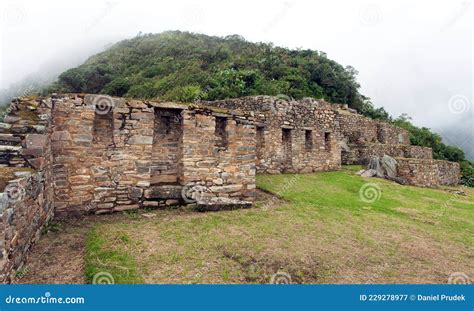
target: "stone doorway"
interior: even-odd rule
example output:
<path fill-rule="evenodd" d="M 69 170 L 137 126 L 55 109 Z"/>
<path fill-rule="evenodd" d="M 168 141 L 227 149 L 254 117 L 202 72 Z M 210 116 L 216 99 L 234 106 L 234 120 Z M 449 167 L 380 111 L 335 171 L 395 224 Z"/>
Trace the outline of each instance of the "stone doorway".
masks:
<path fill-rule="evenodd" d="M 290 129 L 283 128 L 282 131 L 282 135 L 283 157 L 283 172 L 291 171 L 292 169 L 292 130 Z"/>
<path fill-rule="evenodd" d="M 182 146 L 183 134 L 182 109 L 155 108 L 155 114 L 154 131 L 152 151 L 151 185 L 174 185 L 179 184 L 181 159 L 182 157 Z"/>

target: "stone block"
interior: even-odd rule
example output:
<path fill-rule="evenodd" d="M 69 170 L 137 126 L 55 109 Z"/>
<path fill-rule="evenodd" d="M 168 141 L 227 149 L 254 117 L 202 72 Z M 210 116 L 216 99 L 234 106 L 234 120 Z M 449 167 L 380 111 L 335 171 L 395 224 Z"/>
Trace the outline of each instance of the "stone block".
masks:
<path fill-rule="evenodd" d="M 52 133 L 51 138 L 52 141 L 71 141 L 72 139 L 70 133 L 67 131 L 57 131 Z"/>
<path fill-rule="evenodd" d="M 181 194 L 182 186 L 178 185 L 163 185 L 161 186 L 152 186 L 148 189 L 146 189 L 144 193 L 144 197 L 147 199 L 181 199 Z"/>
<path fill-rule="evenodd" d="M 37 134 L 27 134 L 25 140 L 26 144 L 26 148 L 30 149 L 33 148 L 42 148 L 47 144 L 47 140 L 48 136 L 47 135 Z"/>
<path fill-rule="evenodd" d="M 150 136 L 135 135 L 128 139 L 127 143 L 131 145 L 151 145 L 153 142 L 153 138 L 154 137 Z"/>
<path fill-rule="evenodd" d="M 70 183 L 73 184 L 84 184 L 89 182 L 91 177 L 90 175 L 74 175 L 76 176 L 71 176 L 68 178 Z"/>
<path fill-rule="evenodd" d="M 143 193 L 143 189 L 136 187 L 130 187 L 128 191 L 128 196 L 132 199 L 138 199 L 142 197 Z"/>
<path fill-rule="evenodd" d="M 128 205 L 118 205 L 114 207 L 114 211 L 123 211 L 127 210 L 138 209 L 140 206 L 137 204 L 130 204 Z"/>

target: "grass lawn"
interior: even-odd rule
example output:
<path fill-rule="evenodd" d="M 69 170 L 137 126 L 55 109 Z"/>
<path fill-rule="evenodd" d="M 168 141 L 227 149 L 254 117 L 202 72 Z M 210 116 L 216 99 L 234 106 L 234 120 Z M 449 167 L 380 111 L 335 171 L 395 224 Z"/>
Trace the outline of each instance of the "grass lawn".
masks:
<path fill-rule="evenodd" d="M 96 224 L 88 235 L 86 245 L 86 277 L 89 283 L 98 272 L 109 272 L 117 283 L 269 283 L 276 272 L 289 274 L 293 283 L 446 283 L 451 273 L 462 272 L 474 278 L 474 189 L 464 189 L 465 196 L 448 191 L 405 186 L 379 179 L 365 179 L 355 175 L 359 166 L 350 166 L 336 172 L 296 175 L 262 175 L 257 178 L 258 187 L 277 194 L 283 199 L 276 199 L 271 195 L 265 195 L 252 209 L 206 213 L 198 213 L 186 209 L 142 211 L 125 214 L 110 222 Z M 364 196 L 358 192 L 367 182 L 372 184 Z"/>

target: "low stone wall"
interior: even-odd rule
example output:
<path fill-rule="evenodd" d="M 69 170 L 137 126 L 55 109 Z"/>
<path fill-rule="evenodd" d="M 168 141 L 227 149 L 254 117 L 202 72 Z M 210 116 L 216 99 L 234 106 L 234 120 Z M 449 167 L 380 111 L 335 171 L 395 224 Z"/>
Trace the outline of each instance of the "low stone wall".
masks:
<path fill-rule="evenodd" d="M 409 145 L 410 143 L 408 131 L 385 122 L 374 120 L 353 112 L 347 110 L 339 109 L 338 112 L 338 119 L 340 126 L 342 136 L 346 139 L 348 144 L 362 145 L 374 143 L 396 145 Z"/>
<path fill-rule="evenodd" d="M 338 119 L 342 136 L 346 139 L 348 144 L 354 145 L 363 144 L 376 143 L 378 142 L 376 121 L 375 121 L 358 114 L 350 112 L 345 110 L 341 110 L 338 115 Z"/>
<path fill-rule="evenodd" d="M 408 158 L 427 159 L 433 159 L 433 154 L 432 149 L 428 147 L 416 146 L 405 146 L 404 149 L 404 157 Z"/>
<path fill-rule="evenodd" d="M 451 162 L 439 160 L 406 158 L 396 158 L 397 162 L 397 175 L 406 180 L 409 184 L 424 187 L 436 187 L 440 185 L 457 185 L 460 181 L 460 171 L 459 164 Z"/>
<path fill-rule="evenodd" d="M 438 171 L 439 183 L 442 185 L 455 185 L 460 183 L 461 179 L 460 168 L 460 164 L 456 162 L 452 162 L 440 160 L 437 160 L 438 167 Z"/>
<path fill-rule="evenodd" d="M 372 157 L 380 157 L 384 155 L 388 155 L 392 157 L 414 158 L 421 159 L 432 159 L 432 152 L 431 148 L 425 147 L 404 145 L 376 144 L 366 144 L 362 145 L 349 145 L 349 150 L 344 150 L 341 155 L 343 164 L 367 164 Z"/>
<path fill-rule="evenodd" d="M 409 134 L 407 130 L 397 127 L 385 122 L 380 121 L 376 122 L 377 136 L 377 141 L 383 144 L 394 145 L 400 144 L 401 145 L 409 145 L 410 143 Z"/>

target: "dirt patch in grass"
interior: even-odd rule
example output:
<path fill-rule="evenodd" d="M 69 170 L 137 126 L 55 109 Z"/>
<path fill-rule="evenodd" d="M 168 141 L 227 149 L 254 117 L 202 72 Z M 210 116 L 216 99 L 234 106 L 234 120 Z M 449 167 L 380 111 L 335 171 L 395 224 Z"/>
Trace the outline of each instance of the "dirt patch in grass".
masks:
<path fill-rule="evenodd" d="M 105 223 L 118 221 L 125 216 L 117 214 L 115 215 L 87 216 L 74 219 L 65 219 L 51 223 L 44 229 L 43 234 L 38 243 L 33 246 L 25 266 L 19 271 L 13 283 L 24 284 L 81 284 L 86 282 L 85 271 L 86 239 L 89 233 L 97 223 Z"/>
<path fill-rule="evenodd" d="M 45 233 L 31 251 L 28 260 L 21 273 L 17 273 L 17 277 L 12 283 L 27 284 L 47 283 L 52 284 L 71 284 L 84 283 L 84 270 L 83 272 L 85 251 L 84 242 L 85 237 L 90 228 L 87 218 L 84 218 L 73 221 L 65 221 L 58 223 L 54 223 L 47 227 Z"/>

